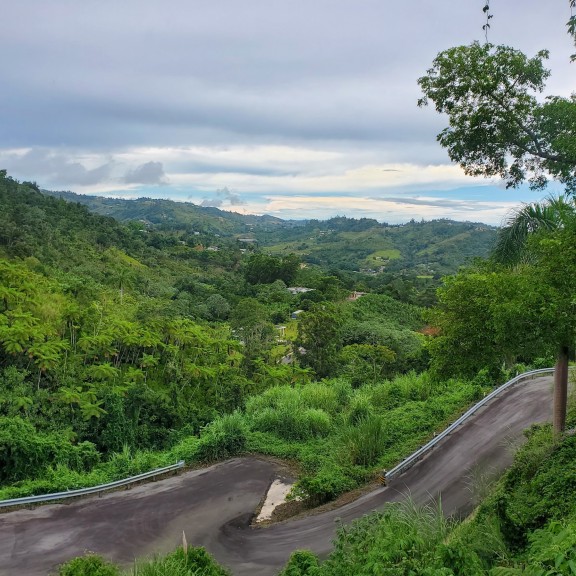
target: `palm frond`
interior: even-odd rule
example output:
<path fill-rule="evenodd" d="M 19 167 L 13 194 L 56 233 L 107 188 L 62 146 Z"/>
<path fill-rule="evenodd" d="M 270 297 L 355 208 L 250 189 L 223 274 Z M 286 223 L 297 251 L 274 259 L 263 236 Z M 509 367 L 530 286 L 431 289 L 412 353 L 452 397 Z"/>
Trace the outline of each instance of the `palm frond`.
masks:
<path fill-rule="evenodd" d="M 493 261 L 507 265 L 513 265 L 530 260 L 530 254 L 528 248 L 528 240 L 532 235 L 543 232 L 549 232 L 559 229 L 576 220 L 576 207 L 573 201 L 569 201 L 563 196 L 547 198 L 544 202 L 538 203 L 525 204 L 511 212 L 499 233 L 497 243 L 492 254 Z"/>

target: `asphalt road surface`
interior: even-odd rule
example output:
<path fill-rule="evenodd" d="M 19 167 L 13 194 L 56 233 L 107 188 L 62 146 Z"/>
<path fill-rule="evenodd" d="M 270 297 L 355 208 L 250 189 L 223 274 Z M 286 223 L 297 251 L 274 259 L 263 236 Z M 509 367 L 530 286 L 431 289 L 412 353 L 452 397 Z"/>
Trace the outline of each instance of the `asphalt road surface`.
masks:
<path fill-rule="evenodd" d="M 513 448 L 522 439 L 522 431 L 533 423 L 551 420 L 552 381 L 547 376 L 514 386 L 481 410 L 432 450 L 429 455 L 386 487 L 378 489 L 339 509 L 262 528 L 249 527 L 253 513 L 277 473 L 273 464 L 256 458 L 237 458 L 214 466 L 102 496 L 91 496 L 71 502 L 0 514 L 0 576 L 44 576 L 55 570 L 59 564 L 89 550 L 129 567 L 135 558 L 168 552 L 180 544 L 183 530 L 190 545 L 203 545 L 237 576 L 269 576 L 277 573 L 294 549 L 306 548 L 325 556 L 330 550 L 338 518 L 346 522 L 409 494 L 417 503 L 440 496 L 444 512 L 449 515 L 464 515 L 474 506 L 474 488 L 482 475 L 499 473 L 512 461 Z"/>

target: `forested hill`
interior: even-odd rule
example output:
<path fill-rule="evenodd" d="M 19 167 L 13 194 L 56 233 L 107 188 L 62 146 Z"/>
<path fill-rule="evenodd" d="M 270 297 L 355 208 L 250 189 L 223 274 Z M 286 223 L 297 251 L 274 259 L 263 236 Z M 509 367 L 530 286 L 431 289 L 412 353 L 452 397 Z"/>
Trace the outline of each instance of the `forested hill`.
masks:
<path fill-rule="evenodd" d="M 122 199 L 78 194 L 71 192 L 41 190 L 45 194 L 84 205 L 91 211 L 104 216 L 111 216 L 120 221 L 138 220 L 149 225 L 172 229 L 178 229 L 223 235 L 247 233 L 254 227 L 265 230 L 270 227 L 281 225 L 285 227 L 290 226 L 289 222 L 267 215 L 262 216 L 248 215 L 224 211 L 216 207 L 199 206 L 189 202 L 179 202 L 163 199 L 142 198 L 136 199 Z"/>
<path fill-rule="evenodd" d="M 276 255 L 297 254 L 305 263 L 319 265 L 335 271 L 354 271 L 372 276 L 383 274 L 435 278 L 454 273 L 463 265 L 470 263 L 473 258 L 487 256 L 494 242 L 497 228 L 480 223 L 460 222 L 445 219 L 417 222 L 413 220 L 403 225 L 391 225 L 366 218 L 358 219 L 338 217 L 327 220 L 288 221 L 270 216 L 244 215 L 215 208 L 198 206 L 191 203 L 147 198 L 129 200 L 80 195 L 70 192 L 42 192 L 84 205 L 97 214 L 113 217 L 121 221 L 136 221 L 159 230 L 210 235 L 212 242 L 216 235 L 222 238 L 250 237 L 257 242 L 249 248 L 258 247 Z"/>
<path fill-rule="evenodd" d="M 342 270 L 356 270 L 372 276 L 381 273 L 392 273 L 414 274 L 421 277 L 436 277 L 455 273 L 460 266 L 470 263 L 474 257 L 487 257 L 495 241 L 497 228 L 480 223 L 460 222 L 445 219 L 417 222 L 413 220 L 403 225 L 391 225 L 367 218 L 357 219 L 339 217 L 324 221 L 310 221 L 298 228 L 278 229 L 262 232 L 259 236 L 272 253 L 290 252 L 300 255 L 304 261 Z"/>

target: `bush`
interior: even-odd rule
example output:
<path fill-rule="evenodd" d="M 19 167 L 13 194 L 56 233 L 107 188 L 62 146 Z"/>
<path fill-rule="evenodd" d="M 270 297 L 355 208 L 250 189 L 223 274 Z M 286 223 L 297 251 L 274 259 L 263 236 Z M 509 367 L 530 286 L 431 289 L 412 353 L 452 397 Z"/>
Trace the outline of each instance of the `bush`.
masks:
<path fill-rule="evenodd" d="M 92 553 L 89 553 L 84 556 L 73 559 L 60 566 L 58 576 L 120 576 L 120 571 L 116 566 L 108 562 L 101 557 Z"/>
<path fill-rule="evenodd" d="M 173 460 L 177 461 L 184 460 L 187 462 L 192 462 L 197 460 L 198 456 L 198 447 L 200 443 L 200 439 L 196 436 L 191 435 L 182 439 L 170 449 L 170 454 Z"/>
<path fill-rule="evenodd" d="M 222 416 L 217 419 L 205 427 L 202 431 L 197 448 L 196 456 L 201 461 L 206 461 L 210 462 L 231 457 L 241 453 L 246 449 L 247 442 L 248 428 L 244 417 L 239 411 L 234 412 L 234 413 Z"/>
<path fill-rule="evenodd" d="M 550 426 L 540 428 L 532 427 L 528 444 L 520 450 L 514 464 L 504 478 L 503 487 L 495 501 L 495 508 L 502 525 L 502 531 L 510 547 L 523 548 L 527 540 L 528 532 L 542 527 L 551 520 L 557 520 L 568 516 L 576 510 L 576 476 L 574 472 L 574 463 L 576 459 L 576 437 L 572 436 L 565 438 L 561 444 L 553 446 Z"/>
<path fill-rule="evenodd" d="M 218 564 L 202 547 L 189 547 L 185 550 L 181 547 L 171 553 L 163 557 L 158 557 L 150 561 L 144 562 L 137 562 L 132 573 L 135 576 L 229 576 L 229 572 Z"/>
<path fill-rule="evenodd" d="M 39 432 L 31 423 L 18 416 L 12 417 L 0 417 L 0 482 L 21 480 L 41 476 L 49 464 L 62 464 L 79 471 L 86 470 L 93 466 L 99 459 L 99 455 L 92 443 L 88 442 L 83 442 L 76 446 L 70 443 L 65 434 Z"/>
<path fill-rule="evenodd" d="M 320 469 L 313 475 L 305 475 L 296 483 L 292 491 L 292 496 L 302 498 L 308 501 L 312 506 L 317 506 L 334 499 L 344 492 L 351 490 L 357 486 L 357 480 L 346 470 L 331 461 L 326 461 Z"/>
<path fill-rule="evenodd" d="M 289 560 L 284 569 L 280 572 L 278 576 L 316 576 L 318 573 L 319 561 L 317 556 L 311 552 L 306 550 L 297 550 L 291 554 Z"/>

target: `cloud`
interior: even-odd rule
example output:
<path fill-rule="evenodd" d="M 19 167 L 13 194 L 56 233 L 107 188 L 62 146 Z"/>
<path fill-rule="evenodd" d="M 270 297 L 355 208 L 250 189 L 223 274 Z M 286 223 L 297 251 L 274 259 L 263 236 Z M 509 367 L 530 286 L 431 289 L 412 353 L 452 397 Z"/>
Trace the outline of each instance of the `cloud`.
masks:
<path fill-rule="evenodd" d="M 221 207 L 227 204 L 230 206 L 239 206 L 247 204 L 242 200 L 239 194 L 231 191 L 227 187 L 223 187 L 225 188 L 220 189 L 215 192 L 216 198 L 204 198 L 200 205 L 206 207 Z"/>
<path fill-rule="evenodd" d="M 457 200 L 441 198 L 425 197 L 388 197 L 384 198 L 371 198 L 371 200 L 397 203 L 398 205 L 417 206 L 423 206 L 439 208 L 445 208 L 453 210 L 474 211 L 481 207 L 484 209 L 491 204 L 485 201 L 481 202 L 469 200 Z M 499 207 L 498 202 L 494 206 Z"/>
<path fill-rule="evenodd" d="M 193 197 L 206 205 L 261 209 L 269 197 L 299 197 L 294 215 L 305 217 L 303 198 L 332 197 L 342 193 L 354 198 L 396 197 L 386 205 L 403 217 L 406 209 L 465 214 L 467 205 L 422 203 L 422 196 L 478 184 L 478 199 L 487 184 L 463 175 L 435 140 L 447 121 L 432 108 L 418 109 L 416 103 L 420 93 L 417 82 L 440 50 L 482 39 L 482 14 L 467 2 L 439 0 L 433 3 L 420 2 L 417 12 L 411 3 L 363 0 L 361 11 L 352 0 L 292 0 L 288 2 L 220 0 L 214 3 L 174 0 L 168 5 L 157 0 L 125 0 L 121 2 L 47 2 L 43 0 L 18 0 L 3 7 L 0 52 L 11 56 L 0 60 L 0 76 L 8 89 L 0 91 L 0 165 L 17 178 L 38 181 L 41 186 L 73 189 L 82 193 Z M 516 46 L 530 55 L 545 47 L 550 49 L 550 93 L 568 95 L 574 89 L 569 57 L 573 47 L 565 30 L 566 8 L 561 2 L 525 2 L 520 11 L 516 2 L 504 2 L 496 8 L 489 41 Z M 360 208 L 350 199 L 347 204 L 318 204 L 318 213 L 346 209 L 359 214 Z M 526 200 L 508 189 L 501 198 Z M 360 203 L 366 215 L 379 203 Z M 401 196 L 412 197 L 411 204 L 400 204 Z M 241 191 L 220 195 L 213 190 Z"/>
<path fill-rule="evenodd" d="M 168 180 L 164 171 L 163 164 L 160 162 L 149 161 L 140 165 L 134 169 L 128 171 L 123 179 L 124 182 L 130 184 L 156 185 L 167 184 Z"/>
<path fill-rule="evenodd" d="M 283 218 L 313 218 L 324 219 L 337 214 L 359 218 L 368 217 L 393 224 L 405 222 L 411 219 L 426 220 L 445 218 L 463 221 L 483 222 L 490 224 L 499 225 L 504 217 L 515 204 L 501 201 L 459 201 L 453 202 L 448 199 L 436 198 L 388 198 L 350 197 L 335 195 L 321 197 L 287 196 L 278 196 L 268 199 L 268 203 L 260 208 L 259 213 L 266 213 Z"/>
<path fill-rule="evenodd" d="M 39 148 L 28 149 L 30 150 L 6 152 L 0 156 L 8 170 L 27 179 L 32 177 L 40 181 L 43 185 L 88 186 L 99 184 L 107 181 L 112 173 L 114 162 L 110 160 L 102 163 L 98 162 L 96 166 L 92 168 L 86 166 L 95 163 L 93 158 L 82 162 L 66 154 Z"/>

